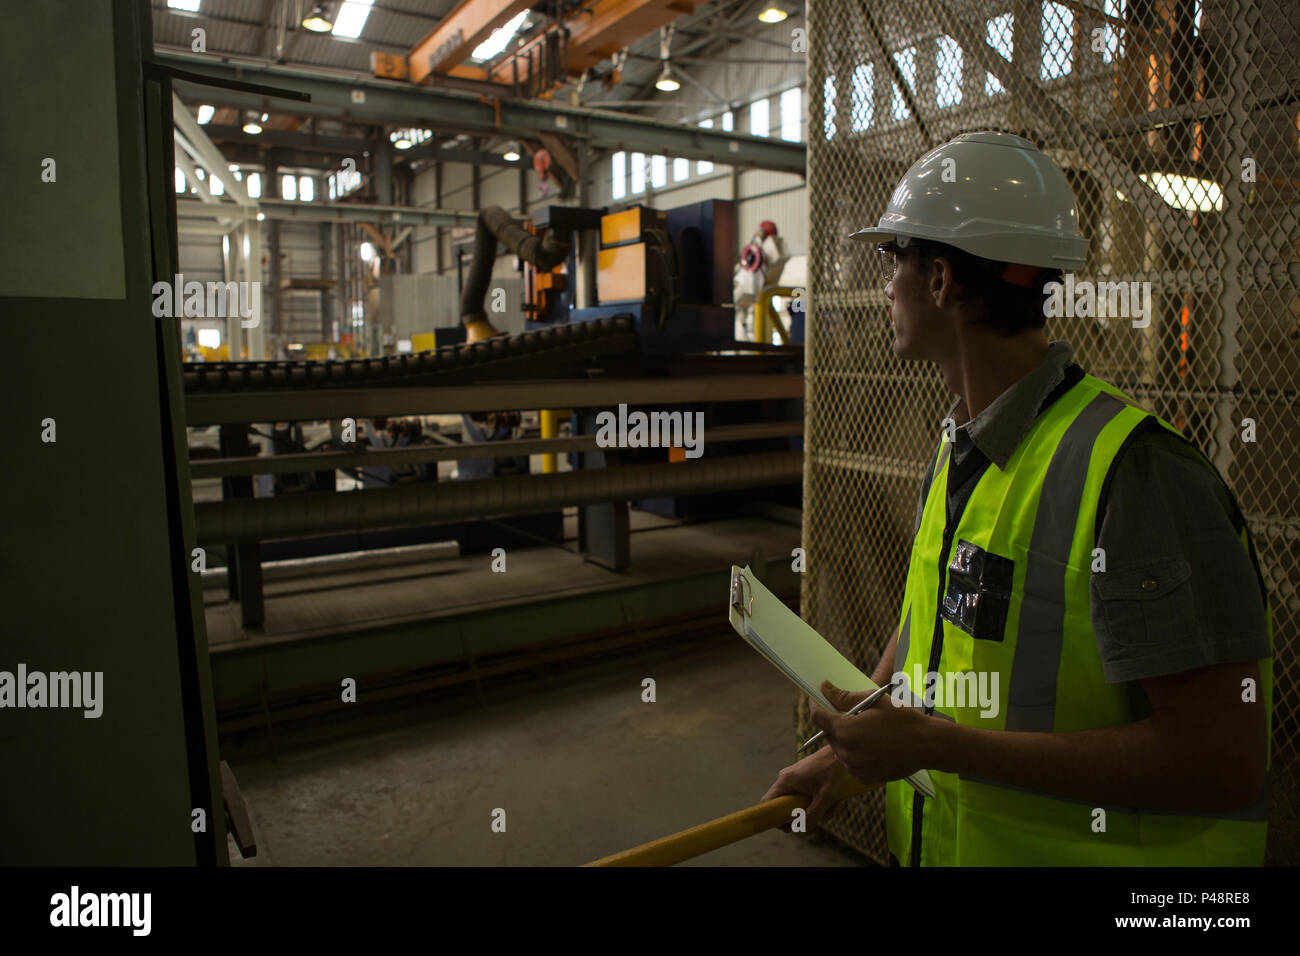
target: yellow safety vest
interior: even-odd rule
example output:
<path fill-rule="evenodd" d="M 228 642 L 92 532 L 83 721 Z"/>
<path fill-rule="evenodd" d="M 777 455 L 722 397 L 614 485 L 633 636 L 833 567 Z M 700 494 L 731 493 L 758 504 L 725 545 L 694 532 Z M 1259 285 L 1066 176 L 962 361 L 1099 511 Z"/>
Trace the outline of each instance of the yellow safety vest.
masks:
<path fill-rule="evenodd" d="M 1150 417 L 1177 435 L 1177 428 L 1141 409 L 1112 385 L 1087 374 L 1041 412 L 1003 470 L 990 464 L 978 481 L 954 527 L 947 527 L 946 494 L 951 443 L 942 441 L 909 563 L 894 670 L 903 674 L 914 703 L 924 705 L 929 690 L 933 717 L 980 729 L 1066 733 L 1138 721 L 1126 685 L 1106 683 L 1091 624 L 1090 595 L 1097 515 L 1103 484 L 1127 437 Z M 900 780 L 886 785 L 886 816 L 890 851 L 904 865 L 1261 865 L 1267 830 L 1267 787 L 1256 803 L 1235 813 L 1182 812 L 1093 805 L 990 780 L 931 770 L 937 796 L 927 799 Z M 1259 703 L 1269 715 L 1269 734 L 1258 744 L 1268 752 L 1271 733 L 1272 657 L 1260 661 Z M 981 708 L 974 683 L 983 673 L 989 692 L 997 681 L 996 708 Z M 1240 539 L 1258 573 L 1258 561 L 1245 528 Z M 1269 642 L 1272 647 L 1272 618 L 1264 593 Z M 940 682 L 912 686 L 932 673 Z"/>

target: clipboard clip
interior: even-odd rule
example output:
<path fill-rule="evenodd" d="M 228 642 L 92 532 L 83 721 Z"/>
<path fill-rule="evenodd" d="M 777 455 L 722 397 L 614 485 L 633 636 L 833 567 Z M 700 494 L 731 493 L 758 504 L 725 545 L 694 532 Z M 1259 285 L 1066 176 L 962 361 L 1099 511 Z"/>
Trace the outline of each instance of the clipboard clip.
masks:
<path fill-rule="evenodd" d="M 748 616 L 752 616 L 753 594 L 741 570 L 733 573 L 731 585 L 731 606 L 735 608 Z M 750 591 L 748 606 L 744 602 L 744 595 L 746 591 Z"/>

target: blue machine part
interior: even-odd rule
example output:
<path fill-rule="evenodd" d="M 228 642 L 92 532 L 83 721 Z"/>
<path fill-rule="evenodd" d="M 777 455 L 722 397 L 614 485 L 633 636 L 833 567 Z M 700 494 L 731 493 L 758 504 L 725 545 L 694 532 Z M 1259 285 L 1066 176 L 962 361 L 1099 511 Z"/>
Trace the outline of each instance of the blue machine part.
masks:
<path fill-rule="evenodd" d="M 805 345 L 805 324 L 806 314 L 805 310 L 795 310 L 791 310 L 790 334 L 791 342 L 798 345 Z"/>
<path fill-rule="evenodd" d="M 467 331 L 464 325 L 458 325 L 454 327 L 435 328 L 434 332 L 435 338 L 435 347 L 440 348 L 450 345 L 464 345 L 467 340 Z"/>
<path fill-rule="evenodd" d="M 506 474 L 528 474 L 530 470 L 528 456 L 511 456 L 498 459 L 488 458 L 471 458 L 459 459 L 457 465 L 457 475 L 459 480 L 491 478 Z M 475 421 L 469 414 L 462 414 L 462 440 L 467 443 L 478 442 L 503 441 L 515 437 L 511 429 L 503 426 L 498 426 L 495 431 L 489 434 L 486 425 Z"/>

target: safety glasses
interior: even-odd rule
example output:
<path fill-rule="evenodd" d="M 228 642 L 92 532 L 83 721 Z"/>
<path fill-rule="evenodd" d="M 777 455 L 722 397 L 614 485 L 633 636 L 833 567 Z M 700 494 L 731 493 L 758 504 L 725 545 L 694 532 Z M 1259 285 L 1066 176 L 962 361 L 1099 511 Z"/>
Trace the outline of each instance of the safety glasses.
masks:
<path fill-rule="evenodd" d="M 878 259 L 881 271 L 882 279 L 885 284 L 892 282 L 896 275 L 900 250 L 894 242 L 877 245 Z"/>

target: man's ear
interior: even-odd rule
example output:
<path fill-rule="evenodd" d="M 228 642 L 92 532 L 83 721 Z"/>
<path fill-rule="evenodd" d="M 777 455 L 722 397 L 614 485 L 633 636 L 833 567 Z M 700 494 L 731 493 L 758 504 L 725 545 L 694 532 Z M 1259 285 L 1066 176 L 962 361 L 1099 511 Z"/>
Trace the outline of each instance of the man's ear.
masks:
<path fill-rule="evenodd" d="M 930 283 L 930 293 L 938 308 L 945 308 L 953 304 L 955 300 L 955 276 L 949 259 L 939 255 L 932 260 Z"/>

